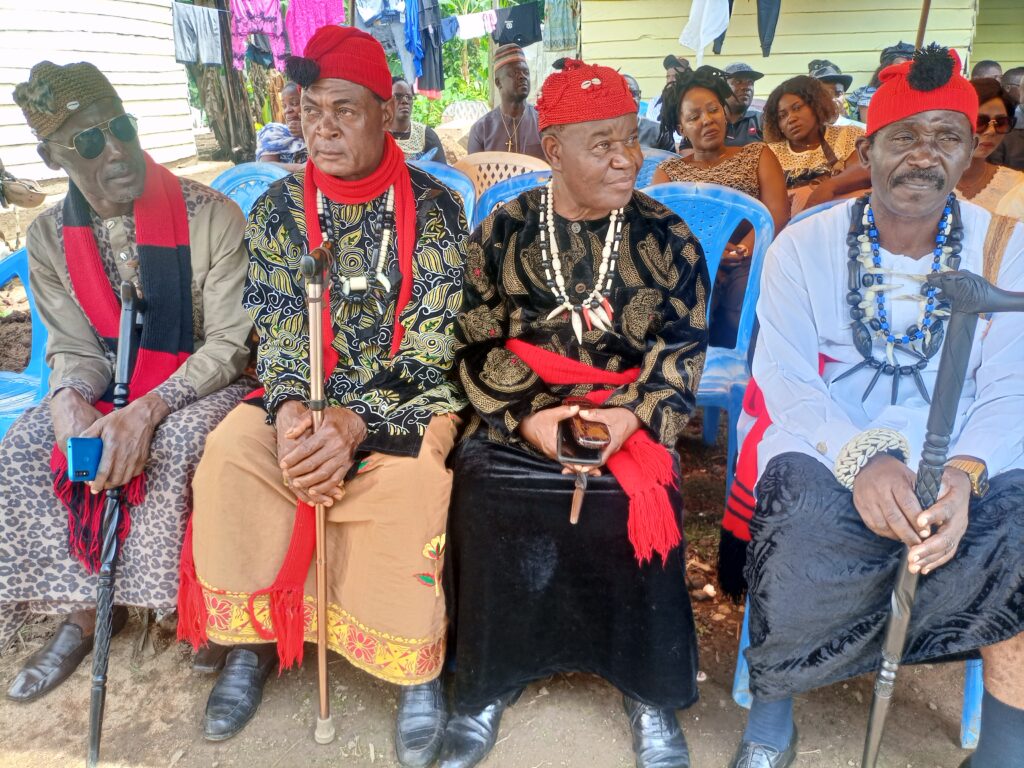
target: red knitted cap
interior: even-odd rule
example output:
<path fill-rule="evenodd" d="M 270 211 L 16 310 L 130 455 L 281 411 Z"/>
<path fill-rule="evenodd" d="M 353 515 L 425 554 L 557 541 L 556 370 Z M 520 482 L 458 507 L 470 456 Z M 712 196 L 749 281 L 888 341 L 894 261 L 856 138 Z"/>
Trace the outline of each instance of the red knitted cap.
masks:
<path fill-rule="evenodd" d="M 342 79 L 364 86 L 383 100 L 390 100 L 392 96 L 392 78 L 383 48 L 379 42 L 370 35 L 352 27 L 329 25 L 317 30 L 307 43 L 303 57 L 316 63 L 319 68 L 319 77 Z"/>
<path fill-rule="evenodd" d="M 544 82 L 537 103 L 539 130 L 544 131 L 548 126 L 588 122 L 609 119 L 637 112 L 637 107 L 624 77 L 612 68 L 604 66 L 587 64 L 579 60 L 565 59 L 562 70 L 551 73 Z"/>
<path fill-rule="evenodd" d="M 976 124 L 979 107 L 977 93 L 961 72 L 961 61 L 956 51 L 932 44 L 927 48 L 917 51 L 911 61 L 887 67 L 878 75 L 882 83 L 872 97 L 868 109 L 866 134 L 871 135 L 885 126 L 919 113 L 932 110 L 944 110 L 958 112 L 965 115 L 973 128 Z"/>

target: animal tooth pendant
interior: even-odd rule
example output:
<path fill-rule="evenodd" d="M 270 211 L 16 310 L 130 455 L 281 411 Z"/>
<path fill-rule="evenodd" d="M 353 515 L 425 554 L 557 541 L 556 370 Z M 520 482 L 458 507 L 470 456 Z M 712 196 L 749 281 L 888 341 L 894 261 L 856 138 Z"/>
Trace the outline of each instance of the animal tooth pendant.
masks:
<path fill-rule="evenodd" d="M 582 345 L 583 339 L 583 322 L 581 316 L 582 312 L 574 311 L 570 310 L 571 322 L 578 343 Z"/>
<path fill-rule="evenodd" d="M 550 320 L 555 318 L 567 311 L 572 312 L 572 308 L 571 304 L 567 303 L 563 303 L 555 308 L 547 315 L 546 319 Z"/>

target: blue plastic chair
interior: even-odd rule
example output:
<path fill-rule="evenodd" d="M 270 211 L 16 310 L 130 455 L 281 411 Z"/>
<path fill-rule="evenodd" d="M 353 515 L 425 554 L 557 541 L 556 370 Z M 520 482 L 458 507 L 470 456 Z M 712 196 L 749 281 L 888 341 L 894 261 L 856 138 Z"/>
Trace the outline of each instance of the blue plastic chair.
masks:
<path fill-rule="evenodd" d="M 417 167 L 434 177 L 442 183 L 458 193 L 462 200 L 468 226 L 475 227 L 474 216 L 476 205 L 476 191 L 472 180 L 465 174 L 459 170 L 443 163 L 423 160 L 409 161 L 409 164 Z"/>
<path fill-rule="evenodd" d="M 254 163 L 241 164 L 227 170 L 216 177 L 210 185 L 213 189 L 225 195 L 237 203 L 246 217 L 257 198 L 264 193 L 271 183 L 290 174 L 287 170 L 273 163 Z"/>
<path fill-rule="evenodd" d="M 20 279 L 25 288 L 29 304 L 32 329 L 32 337 L 30 359 L 24 371 L 16 373 L 10 372 L 0 372 L 0 438 L 4 435 L 10 426 L 24 411 L 40 402 L 47 393 L 49 373 L 45 360 L 47 333 L 38 313 L 28 280 L 28 258 L 26 249 L 22 248 L 0 260 L 0 286 L 5 285 L 15 277 Z"/>
<path fill-rule="evenodd" d="M 654 173 L 658 166 L 667 160 L 678 158 L 679 155 L 670 151 L 647 147 L 643 149 L 644 160 L 641 168 L 637 176 L 635 187 L 639 189 L 645 188 L 651 185 Z"/>
<path fill-rule="evenodd" d="M 980 730 L 981 713 L 983 692 L 983 679 L 982 660 L 976 659 L 967 661 L 965 667 L 965 683 L 961 719 L 960 739 L 962 749 L 973 749 L 977 746 Z M 745 657 L 745 651 L 750 644 L 749 633 L 749 598 L 745 605 L 737 662 L 734 674 L 732 697 L 739 706 L 748 709 L 752 706 L 753 697 L 749 682 L 749 667 Z"/>
<path fill-rule="evenodd" d="M 747 355 L 752 336 L 760 284 L 760 275 L 766 251 L 774 236 L 774 224 L 768 209 L 756 199 L 731 188 L 713 184 L 689 182 L 673 182 L 649 187 L 643 191 L 669 208 L 684 220 L 702 245 L 714 289 L 714 279 L 722 254 L 729 238 L 740 223 L 747 221 L 754 227 L 755 237 L 748 282 L 741 310 L 736 346 L 732 349 L 709 347 L 705 366 L 696 398 L 697 405 L 704 408 L 704 442 L 712 444 L 716 441 L 719 411 L 724 409 L 728 415 L 728 436 L 726 490 L 731 487 L 738 449 L 737 422 L 750 373 L 747 361 Z"/>
<path fill-rule="evenodd" d="M 834 200 L 830 201 L 805 209 L 790 219 L 789 224 L 794 224 L 816 214 L 848 201 L 846 198 L 839 198 Z"/>
<path fill-rule="evenodd" d="M 551 178 L 551 171 L 534 171 L 506 179 L 496 183 L 483 192 L 477 203 L 473 225 L 474 229 L 491 213 L 500 206 L 512 200 L 522 193 L 546 184 Z"/>

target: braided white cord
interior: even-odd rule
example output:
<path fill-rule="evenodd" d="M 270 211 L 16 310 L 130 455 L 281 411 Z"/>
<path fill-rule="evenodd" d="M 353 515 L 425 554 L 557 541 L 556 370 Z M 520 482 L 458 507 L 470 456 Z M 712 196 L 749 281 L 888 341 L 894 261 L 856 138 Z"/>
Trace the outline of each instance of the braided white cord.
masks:
<path fill-rule="evenodd" d="M 909 443 L 903 435 L 893 429 L 885 428 L 877 428 L 864 431 L 847 442 L 840 451 L 835 461 L 834 474 L 837 480 L 848 490 L 852 490 L 855 478 L 871 458 L 880 453 L 892 450 L 901 451 L 906 460 L 910 452 Z"/>

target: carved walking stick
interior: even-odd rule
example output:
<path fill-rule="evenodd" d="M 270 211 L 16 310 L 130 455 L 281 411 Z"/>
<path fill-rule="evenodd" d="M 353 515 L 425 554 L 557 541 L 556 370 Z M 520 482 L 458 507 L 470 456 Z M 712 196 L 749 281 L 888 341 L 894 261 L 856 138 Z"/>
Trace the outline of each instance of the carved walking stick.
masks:
<path fill-rule="evenodd" d="M 89 768 L 95 768 L 98 764 L 105 700 L 112 626 L 113 605 L 118 546 L 117 533 L 121 519 L 122 488 L 106 489 L 102 525 L 102 548 L 97 590 L 96 619 L 93 654 L 88 755 L 87 764 Z M 120 289 L 122 307 L 114 371 L 113 410 L 121 409 L 128 404 L 131 363 L 132 339 L 140 313 L 140 301 L 132 282 L 122 281 Z"/>
<path fill-rule="evenodd" d="M 949 302 L 951 310 L 928 418 L 925 442 L 917 474 L 915 491 L 922 510 L 931 507 L 938 497 L 950 439 L 967 370 L 979 314 L 1024 311 L 1024 293 L 1014 293 L 997 288 L 978 275 L 964 271 L 951 271 L 929 275 L 928 282 L 942 291 L 942 298 Z M 882 664 L 875 683 L 861 767 L 875 768 L 886 718 L 893 692 L 897 672 L 904 651 L 919 574 L 911 572 L 908 567 L 909 548 L 904 548 L 891 600 L 891 609 L 882 645 Z"/>

